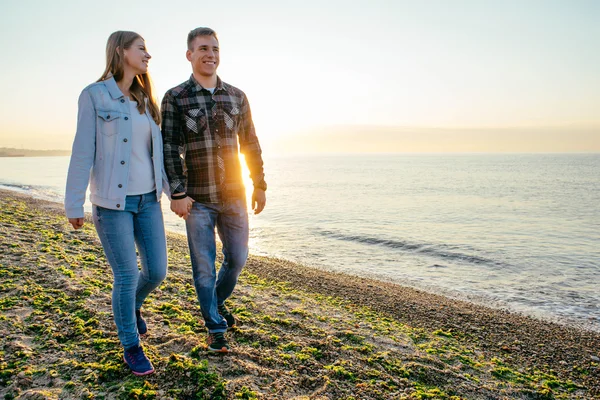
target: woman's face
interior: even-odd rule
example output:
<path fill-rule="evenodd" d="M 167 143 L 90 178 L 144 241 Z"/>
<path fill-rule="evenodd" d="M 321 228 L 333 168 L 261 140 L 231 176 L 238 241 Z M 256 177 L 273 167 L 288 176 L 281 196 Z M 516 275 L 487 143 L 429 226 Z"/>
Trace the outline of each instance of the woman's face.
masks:
<path fill-rule="evenodd" d="M 144 40 L 141 38 L 137 38 L 128 49 L 124 49 L 124 68 L 126 69 L 131 68 L 136 75 L 146 73 L 148 69 L 148 62 L 151 57 L 146 49 Z"/>

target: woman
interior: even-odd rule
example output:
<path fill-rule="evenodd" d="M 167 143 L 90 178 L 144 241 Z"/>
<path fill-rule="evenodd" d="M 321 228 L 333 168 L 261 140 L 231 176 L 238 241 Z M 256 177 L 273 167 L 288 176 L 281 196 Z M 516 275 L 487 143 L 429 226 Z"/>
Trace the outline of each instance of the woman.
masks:
<path fill-rule="evenodd" d="M 75 230 L 83 226 L 85 193 L 89 182 L 93 209 L 93 221 L 114 276 L 112 307 L 119 338 L 124 348 L 124 360 L 135 375 L 153 374 L 154 369 L 140 345 L 140 334 L 146 333 L 147 326 L 139 311 L 145 299 L 165 278 L 167 270 L 166 241 L 160 201 L 163 190 L 169 191 L 164 172 L 162 141 L 159 129 L 160 117 L 159 109 L 153 97 L 147 63 L 151 57 L 146 50 L 144 39 L 135 32 L 117 31 L 109 36 L 106 51 L 106 69 L 99 80 L 84 89 L 80 96 L 77 126 L 68 173 L 65 200 L 66 215 Z M 141 262 L 141 271 L 137 268 L 136 245 Z"/>

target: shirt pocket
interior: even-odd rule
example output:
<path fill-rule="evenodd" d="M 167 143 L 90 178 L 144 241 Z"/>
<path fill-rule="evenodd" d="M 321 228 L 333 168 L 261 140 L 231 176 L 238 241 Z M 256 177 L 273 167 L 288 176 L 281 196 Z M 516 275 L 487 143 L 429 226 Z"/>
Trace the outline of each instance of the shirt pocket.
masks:
<path fill-rule="evenodd" d="M 120 113 L 115 111 L 97 111 L 98 129 L 100 133 L 106 136 L 113 136 L 118 134 L 121 117 Z"/>
<path fill-rule="evenodd" d="M 203 136 L 208 126 L 207 116 L 204 109 L 198 108 L 194 108 L 192 109 L 188 109 L 185 113 L 185 123 L 187 132 L 191 136 Z"/>
<path fill-rule="evenodd" d="M 221 115 L 220 116 L 222 119 L 224 130 L 221 135 L 224 138 L 230 140 L 237 140 L 237 133 L 239 129 L 240 113 L 240 109 L 234 104 L 225 104 L 222 109 Z"/>

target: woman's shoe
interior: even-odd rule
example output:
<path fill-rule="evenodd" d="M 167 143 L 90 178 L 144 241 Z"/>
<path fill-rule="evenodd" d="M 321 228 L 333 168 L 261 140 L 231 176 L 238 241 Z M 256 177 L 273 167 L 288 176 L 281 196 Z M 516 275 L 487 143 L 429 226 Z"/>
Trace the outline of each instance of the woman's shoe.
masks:
<path fill-rule="evenodd" d="M 155 371 L 151 363 L 144 353 L 142 347 L 138 345 L 128 348 L 124 350 L 124 360 L 131 370 L 134 375 L 141 376 L 152 374 Z"/>

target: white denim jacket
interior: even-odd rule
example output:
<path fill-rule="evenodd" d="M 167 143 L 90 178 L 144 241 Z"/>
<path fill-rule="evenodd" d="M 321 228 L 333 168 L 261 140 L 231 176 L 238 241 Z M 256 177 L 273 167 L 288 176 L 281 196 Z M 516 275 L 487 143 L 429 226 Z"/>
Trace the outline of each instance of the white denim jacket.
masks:
<path fill-rule="evenodd" d="M 79 218 L 84 216 L 83 206 L 88 183 L 90 187 L 90 199 L 93 204 L 109 209 L 124 210 L 129 178 L 129 165 L 131 150 L 132 127 L 129 104 L 113 78 L 109 79 L 91 84 L 83 90 L 79 98 L 78 107 L 77 129 L 73 145 L 67 179 L 65 198 L 65 209 L 68 218 Z M 152 154 L 157 200 L 160 201 L 163 191 L 169 195 L 168 182 L 164 170 L 162 137 L 159 129 L 146 108 L 146 113 L 150 121 L 152 140 Z"/>

